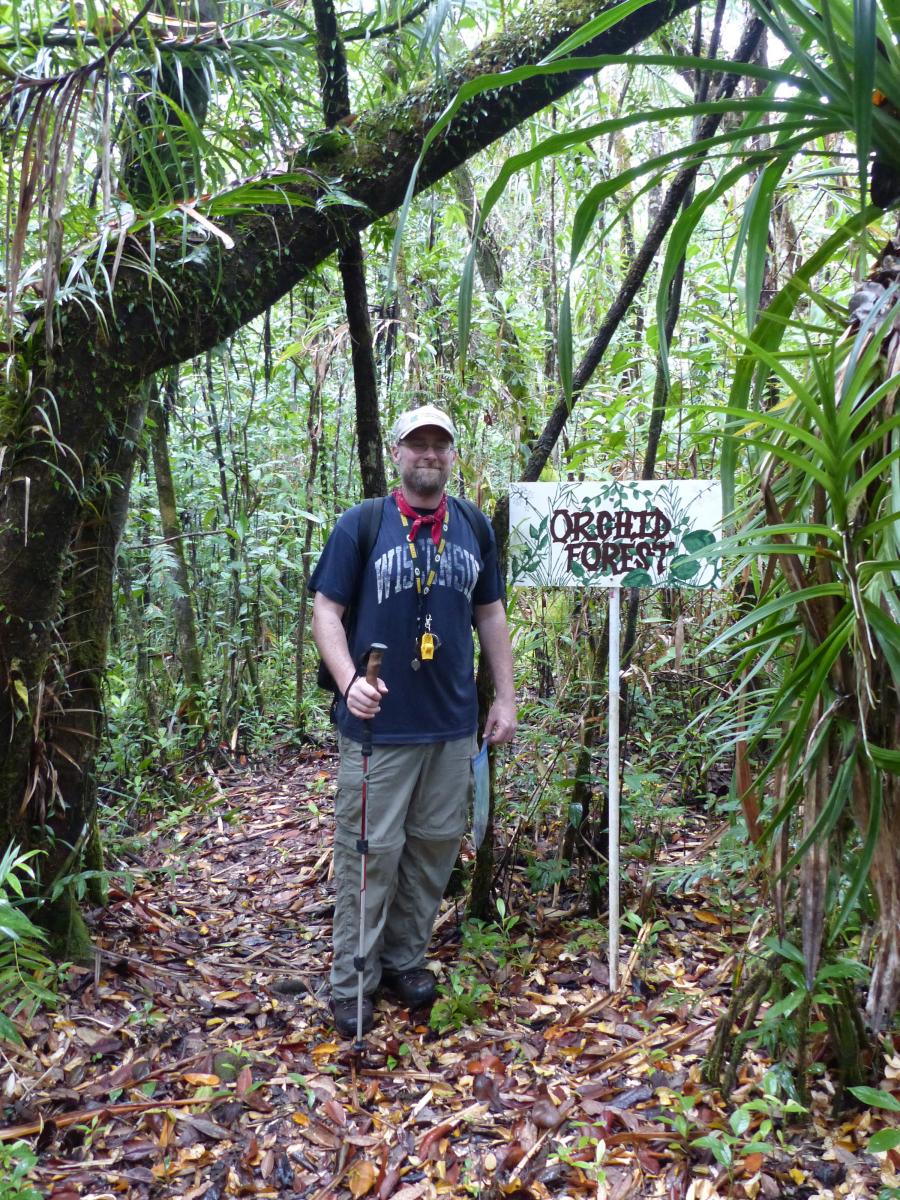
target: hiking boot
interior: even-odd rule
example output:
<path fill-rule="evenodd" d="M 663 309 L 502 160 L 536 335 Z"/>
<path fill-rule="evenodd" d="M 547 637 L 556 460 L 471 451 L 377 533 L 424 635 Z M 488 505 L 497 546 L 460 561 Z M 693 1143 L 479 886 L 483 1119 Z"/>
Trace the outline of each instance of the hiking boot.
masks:
<path fill-rule="evenodd" d="M 435 977 L 430 970 L 419 968 L 400 972 L 382 970 L 381 987 L 395 996 L 411 1009 L 429 1007 L 436 999 Z"/>
<path fill-rule="evenodd" d="M 339 998 L 332 997 L 328 1003 L 334 1018 L 334 1025 L 337 1032 L 345 1037 L 356 1037 L 357 1033 L 358 1001 L 357 997 Z M 374 1023 L 372 998 L 368 996 L 363 996 L 362 1013 L 362 1034 L 368 1033 L 372 1028 Z"/>

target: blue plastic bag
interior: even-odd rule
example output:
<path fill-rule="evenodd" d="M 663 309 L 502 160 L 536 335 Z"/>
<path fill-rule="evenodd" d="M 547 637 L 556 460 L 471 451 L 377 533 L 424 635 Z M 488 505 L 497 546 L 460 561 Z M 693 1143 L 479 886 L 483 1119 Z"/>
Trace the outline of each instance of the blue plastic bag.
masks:
<path fill-rule="evenodd" d="M 477 755 L 472 758 L 474 781 L 473 826 L 472 833 L 476 850 L 480 847 L 486 831 L 488 822 L 490 794 L 490 771 L 488 755 L 489 742 L 485 741 Z"/>

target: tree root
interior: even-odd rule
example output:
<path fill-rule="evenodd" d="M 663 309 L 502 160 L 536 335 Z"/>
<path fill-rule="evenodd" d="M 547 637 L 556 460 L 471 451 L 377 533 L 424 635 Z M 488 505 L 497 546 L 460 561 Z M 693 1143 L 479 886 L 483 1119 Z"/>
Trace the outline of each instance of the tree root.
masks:
<path fill-rule="evenodd" d="M 735 990 L 727 1009 L 717 1023 L 715 1034 L 703 1067 L 704 1080 L 711 1086 L 718 1087 L 726 1099 L 734 1089 L 744 1046 L 752 1038 L 761 1006 L 775 985 L 775 1000 L 780 998 L 781 975 L 777 955 L 763 961 Z M 839 1086 L 834 1105 L 836 1114 L 843 1109 L 847 1089 L 867 1081 L 872 1073 L 872 1043 L 865 1030 L 857 1000 L 850 985 L 844 983 L 836 988 L 837 1003 L 822 1005 L 823 1014 L 828 1027 L 828 1041 L 834 1057 Z M 785 1015 L 783 1021 L 794 1028 L 794 1071 L 798 1095 L 803 1104 L 809 1104 L 809 1069 L 813 1059 L 810 1052 L 810 1024 L 813 1014 L 813 995 L 806 995 L 794 1012 L 793 1020 Z"/>
<path fill-rule="evenodd" d="M 853 989 L 845 983 L 839 989 L 840 1004 L 826 1006 L 825 1014 L 831 1045 L 836 1056 L 839 1087 L 834 1098 L 833 1110 L 838 1115 L 844 1108 L 847 1100 L 846 1091 L 851 1087 L 858 1086 L 866 1082 L 872 1057 L 871 1043 L 866 1033 Z"/>
<path fill-rule="evenodd" d="M 767 960 L 759 969 L 751 974 L 740 987 L 735 990 L 727 1010 L 718 1021 L 714 1038 L 703 1069 L 704 1078 L 711 1086 L 720 1087 L 724 1095 L 728 1095 L 733 1086 L 740 1055 L 732 1052 L 746 1039 L 772 977 L 771 963 Z M 737 1031 L 735 1027 L 739 1014 L 747 1007 L 746 1015 Z M 728 1063 L 727 1073 L 725 1069 L 726 1059 Z"/>

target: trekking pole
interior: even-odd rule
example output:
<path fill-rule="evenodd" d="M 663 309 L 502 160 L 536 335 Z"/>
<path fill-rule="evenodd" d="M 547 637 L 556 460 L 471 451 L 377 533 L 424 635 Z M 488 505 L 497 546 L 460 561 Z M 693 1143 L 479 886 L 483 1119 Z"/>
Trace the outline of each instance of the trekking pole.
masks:
<path fill-rule="evenodd" d="M 372 753 L 372 739 L 371 722 L 367 719 L 363 724 L 362 751 L 361 827 L 358 848 L 361 858 L 361 868 L 359 902 L 359 928 L 358 951 L 354 961 L 358 976 L 357 1015 L 357 1040 L 353 1047 L 354 1052 L 361 1053 L 365 1050 L 362 1026 L 363 1022 L 363 993 L 365 961 L 365 910 L 368 842 L 367 837 L 367 799 L 369 771 L 369 760 Z M 376 688 L 382 660 L 387 647 L 380 643 L 373 643 L 367 656 L 365 681 Z"/>

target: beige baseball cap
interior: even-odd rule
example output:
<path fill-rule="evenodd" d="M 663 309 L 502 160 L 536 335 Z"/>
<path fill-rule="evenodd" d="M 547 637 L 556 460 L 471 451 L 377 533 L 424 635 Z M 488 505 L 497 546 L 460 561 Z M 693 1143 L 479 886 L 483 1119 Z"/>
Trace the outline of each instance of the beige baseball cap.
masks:
<path fill-rule="evenodd" d="M 433 405 L 426 404 L 401 414 L 395 423 L 392 434 L 392 444 L 397 445 L 414 431 L 424 427 L 436 427 L 445 431 L 455 443 L 456 437 L 456 431 L 452 421 L 447 414 Z"/>

